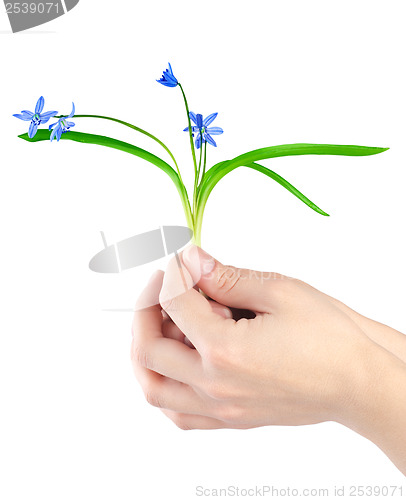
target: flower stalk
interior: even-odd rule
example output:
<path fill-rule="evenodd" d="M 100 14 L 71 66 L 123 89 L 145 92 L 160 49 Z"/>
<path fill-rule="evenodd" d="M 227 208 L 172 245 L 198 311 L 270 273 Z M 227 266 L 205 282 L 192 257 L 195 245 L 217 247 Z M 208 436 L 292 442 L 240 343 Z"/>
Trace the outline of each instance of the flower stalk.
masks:
<path fill-rule="evenodd" d="M 183 96 L 184 102 L 186 109 L 188 121 L 188 129 L 190 140 L 191 151 L 192 153 L 195 176 L 197 175 L 197 167 L 196 156 L 193 144 L 192 126 L 191 125 L 190 113 L 188 104 L 184 90 L 180 83 L 179 82 L 179 87 L 181 90 Z"/>

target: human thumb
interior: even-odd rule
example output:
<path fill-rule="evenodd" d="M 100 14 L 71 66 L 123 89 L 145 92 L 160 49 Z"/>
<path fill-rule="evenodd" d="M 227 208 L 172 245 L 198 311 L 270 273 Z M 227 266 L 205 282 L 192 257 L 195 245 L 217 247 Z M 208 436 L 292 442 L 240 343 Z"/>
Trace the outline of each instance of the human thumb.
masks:
<path fill-rule="evenodd" d="M 191 244 L 182 252 L 182 260 L 198 287 L 208 296 L 217 302 L 232 308 L 245 309 L 257 312 L 270 312 L 270 289 L 272 277 L 281 276 L 274 273 L 267 273 L 238 268 L 231 266 L 222 264 L 200 248 Z"/>

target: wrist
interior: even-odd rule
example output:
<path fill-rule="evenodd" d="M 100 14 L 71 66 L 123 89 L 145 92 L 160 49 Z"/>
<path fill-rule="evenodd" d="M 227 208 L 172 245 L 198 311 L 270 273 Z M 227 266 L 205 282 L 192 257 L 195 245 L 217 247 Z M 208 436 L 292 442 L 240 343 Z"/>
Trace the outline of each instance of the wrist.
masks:
<path fill-rule="evenodd" d="M 369 319 L 365 319 L 365 333 L 375 342 L 383 347 L 406 364 L 406 335 L 386 325 Z"/>
<path fill-rule="evenodd" d="M 406 412 L 406 364 L 397 357 L 372 341 L 368 341 L 359 357 L 359 363 L 353 373 L 354 383 L 352 391 L 348 393 L 346 403 L 338 414 L 336 421 L 353 430 L 371 441 L 384 451 L 405 474 L 406 467 L 406 422 L 404 416 Z"/>
<path fill-rule="evenodd" d="M 340 404 L 337 413 L 336 421 L 360 433 L 362 433 L 365 422 L 380 411 L 380 404 L 385 392 L 384 386 L 386 377 L 385 373 L 388 369 L 387 365 L 387 355 L 390 355 L 382 347 L 369 339 L 364 339 L 353 351 L 354 355 L 352 360 L 346 368 L 346 383 L 342 388 Z"/>

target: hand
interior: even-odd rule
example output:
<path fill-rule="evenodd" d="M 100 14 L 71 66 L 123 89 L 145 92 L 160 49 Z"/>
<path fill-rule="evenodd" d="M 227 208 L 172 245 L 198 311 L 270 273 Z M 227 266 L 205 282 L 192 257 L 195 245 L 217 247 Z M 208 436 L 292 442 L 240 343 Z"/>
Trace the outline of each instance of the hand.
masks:
<path fill-rule="evenodd" d="M 252 309 L 256 314 L 255 319 L 235 321 L 215 314 L 205 298 L 193 288 L 167 302 L 166 300 L 180 284 L 176 260 L 172 261 L 166 273 L 160 296 L 163 308 L 173 321 L 195 346 L 196 350 L 164 336 L 161 309 L 157 306 L 136 314 L 135 325 L 134 357 L 138 375 L 143 367 L 143 379 L 147 384 L 147 399 L 154 405 L 180 413 L 208 417 L 206 424 L 212 427 L 250 427 L 273 424 L 284 425 L 306 424 L 335 419 L 364 388 L 357 386 L 359 366 L 368 362 L 366 354 L 371 348 L 371 342 L 356 324 L 324 295 L 307 285 L 296 280 L 275 274 L 258 273 L 226 267 L 200 251 L 200 259 L 195 247 L 190 247 L 183 255 L 183 273 L 188 279 L 190 287 L 196 280 L 203 291 L 228 306 Z M 150 293 L 159 294 L 162 279 L 158 274 L 151 285 Z M 192 418 L 182 417 L 187 422 Z"/>
<path fill-rule="evenodd" d="M 134 369 L 149 402 L 159 407 L 181 428 L 247 428 L 266 425 L 300 425 L 332 420 L 345 424 L 377 443 L 402 467 L 406 466 L 404 452 L 400 457 L 392 452 L 393 446 L 399 447 L 399 437 L 404 434 L 403 414 L 406 409 L 406 397 L 397 395 L 397 405 L 390 394 L 394 376 L 401 381 L 406 375 L 404 363 L 374 342 L 363 330 L 357 318 L 349 316 L 345 306 L 302 282 L 272 273 L 257 273 L 225 266 L 195 247 L 190 247 L 183 254 L 182 272 L 190 289 L 178 295 L 173 291 L 180 289 L 178 269 L 175 260 L 170 263 L 162 284 L 162 274 L 156 274 L 144 294 L 149 294 L 148 303 L 159 298 L 161 304 L 136 313 L 134 321 L 132 351 Z M 252 319 L 236 320 L 216 314 L 207 299 L 191 287 L 195 284 L 219 303 L 235 308 L 252 310 L 257 315 Z M 387 428 L 382 442 L 382 405 L 376 405 L 377 389 L 385 402 L 385 420 L 392 420 L 396 430 L 389 435 Z M 165 324 L 170 320 L 163 320 L 161 306 L 173 322 L 176 335 L 165 335 Z M 184 333 L 196 349 L 179 342 L 174 338 Z"/>

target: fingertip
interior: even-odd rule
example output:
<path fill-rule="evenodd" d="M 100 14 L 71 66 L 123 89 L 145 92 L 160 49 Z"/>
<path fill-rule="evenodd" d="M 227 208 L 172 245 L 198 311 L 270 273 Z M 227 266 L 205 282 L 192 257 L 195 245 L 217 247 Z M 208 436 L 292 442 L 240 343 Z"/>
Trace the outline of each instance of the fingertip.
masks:
<path fill-rule="evenodd" d="M 162 287 L 159 296 L 159 301 L 163 309 L 167 309 L 175 298 L 193 289 L 196 283 L 178 255 L 177 255 L 169 261 L 166 271 L 164 274 Z"/>
<path fill-rule="evenodd" d="M 203 292 L 218 303 L 240 309 L 244 309 L 267 312 L 270 306 L 269 301 L 267 281 L 267 277 L 270 273 L 259 272 L 248 269 L 242 269 L 232 266 L 223 264 L 215 259 L 200 248 L 195 246 L 191 246 L 184 250 L 183 261 Z"/>
<path fill-rule="evenodd" d="M 210 275 L 214 269 L 217 261 L 209 254 L 199 247 L 195 245 L 189 245 L 182 253 L 182 259 L 184 263 L 193 277 L 193 278 L 197 283 L 201 278 L 206 277 Z"/>
<path fill-rule="evenodd" d="M 156 281 L 157 282 L 161 282 L 162 285 L 162 283 L 164 275 L 164 273 L 162 270 L 158 269 L 153 273 L 149 279 L 148 284 L 147 286 L 154 285 Z"/>
<path fill-rule="evenodd" d="M 232 311 L 226 306 L 212 300 L 209 301 L 209 302 L 214 312 L 219 315 L 225 318 L 226 319 L 232 319 L 233 317 Z"/>
<path fill-rule="evenodd" d="M 149 307 L 155 306 L 159 304 L 159 295 L 162 288 L 163 278 L 164 280 L 164 274 L 162 270 L 156 270 L 149 279 L 145 288 L 144 288 L 136 302 L 135 311 L 145 309 Z"/>

